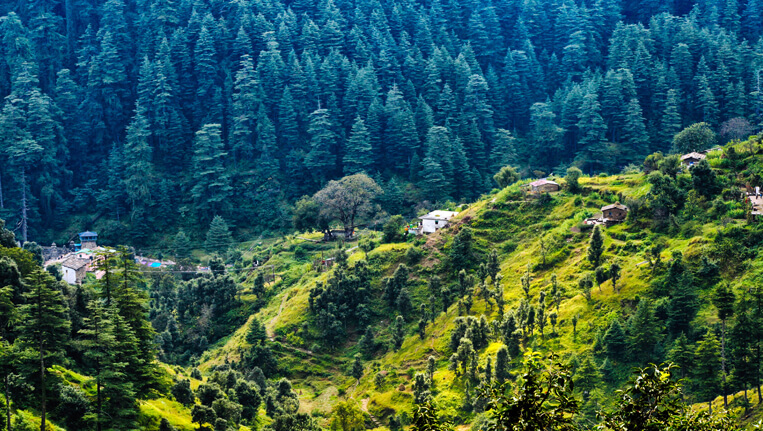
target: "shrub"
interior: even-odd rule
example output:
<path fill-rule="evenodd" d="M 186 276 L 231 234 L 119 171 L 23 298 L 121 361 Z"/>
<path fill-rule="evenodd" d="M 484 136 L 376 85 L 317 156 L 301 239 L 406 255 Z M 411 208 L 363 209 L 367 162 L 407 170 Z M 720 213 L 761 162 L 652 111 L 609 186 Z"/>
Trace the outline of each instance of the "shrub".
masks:
<path fill-rule="evenodd" d="M 423 254 L 422 250 L 419 247 L 413 246 L 407 250 L 405 257 L 409 264 L 414 264 L 416 263 L 422 258 Z"/>

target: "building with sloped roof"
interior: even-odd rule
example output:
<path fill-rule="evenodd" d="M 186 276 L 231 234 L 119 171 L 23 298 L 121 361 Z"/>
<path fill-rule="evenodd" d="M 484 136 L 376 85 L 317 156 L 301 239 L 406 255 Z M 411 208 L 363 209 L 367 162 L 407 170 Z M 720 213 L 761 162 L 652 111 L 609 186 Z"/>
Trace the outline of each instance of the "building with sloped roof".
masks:
<path fill-rule="evenodd" d="M 433 211 L 423 216 L 419 217 L 421 225 L 421 233 L 433 233 L 440 229 L 448 226 L 450 219 L 458 214 L 458 212 L 448 211 Z"/>
<path fill-rule="evenodd" d="M 70 257 L 62 263 L 63 280 L 69 284 L 76 285 L 80 284 L 84 278 L 87 271 L 87 267 L 90 263 L 90 260 L 76 257 Z"/>
<path fill-rule="evenodd" d="M 535 193 L 549 192 L 560 191 L 560 185 L 554 181 L 544 178 L 532 182 L 528 185 L 531 191 Z"/>
<path fill-rule="evenodd" d="M 618 202 L 601 208 L 602 214 L 602 219 L 616 222 L 623 221 L 627 217 L 628 211 L 628 207 Z"/>

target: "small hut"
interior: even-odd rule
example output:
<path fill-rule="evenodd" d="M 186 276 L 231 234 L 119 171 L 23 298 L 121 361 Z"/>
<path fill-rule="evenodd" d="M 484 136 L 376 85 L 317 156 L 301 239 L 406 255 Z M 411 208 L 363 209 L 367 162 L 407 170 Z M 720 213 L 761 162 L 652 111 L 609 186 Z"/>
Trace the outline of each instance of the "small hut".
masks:
<path fill-rule="evenodd" d="M 554 181 L 543 178 L 530 183 L 529 185 L 530 191 L 534 193 L 551 192 L 560 191 L 560 185 Z"/>
<path fill-rule="evenodd" d="M 433 211 L 418 218 L 421 220 L 419 232 L 424 233 L 433 233 L 440 229 L 448 226 L 450 219 L 458 214 L 457 212 L 447 211 Z"/>
<path fill-rule="evenodd" d="M 686 154 L 681 157 L 681 162 L 685 167 L 690 167 L 698 163 L 702 160 L 706 159 L 706 155 L 696 152 L 691 152 Z"/>
<path fill-rule="evenodd" d="M 605 223 L 610 222 L 610 223 L 623 221 L 627 217 L 628 211 L 628 207 L 618 202 L 615 203 L 610 205 L 607 205 L 601 208 L 602 214 L 602 218 Z"/>
<path fill-rule="evenodd" d="M 87 266 L 91 260 L 72 257 L 62 262 L 63 280 L 72 285 L 80 284 L 84 278 L 87 270 Z"/>

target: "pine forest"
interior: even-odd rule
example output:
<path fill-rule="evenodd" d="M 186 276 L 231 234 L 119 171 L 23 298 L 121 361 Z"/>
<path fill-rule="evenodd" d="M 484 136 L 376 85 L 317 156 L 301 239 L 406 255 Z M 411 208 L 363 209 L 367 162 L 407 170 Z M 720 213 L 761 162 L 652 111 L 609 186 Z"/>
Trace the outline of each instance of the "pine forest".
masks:
<path fill-rule="evenodd" d="M 763 0 L 0 0 L 0 431 L 594 431 L 763 431 Z"/>

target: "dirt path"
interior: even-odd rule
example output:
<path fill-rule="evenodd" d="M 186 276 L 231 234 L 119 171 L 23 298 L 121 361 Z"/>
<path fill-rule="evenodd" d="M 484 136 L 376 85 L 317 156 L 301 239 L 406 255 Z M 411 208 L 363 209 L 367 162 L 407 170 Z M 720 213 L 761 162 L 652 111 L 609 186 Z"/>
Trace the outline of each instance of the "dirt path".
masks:
<path fill-rule="evenodd" d="M 369 415 L 370 418 L 377 428 L 382 426 L 381 422 L 374 415 L 369 412 L 368 408 L 369 398 L 365 398 L 361 400 L 361 410 Z"/>
<path fill-rule="evenodd" d="M 288 292 L 285 292 L 283 298 L 279 307 L 278 313 L 269 321 L 266 327 L 266 332 L 268 337 L 270 341 L 274 341 L 275 336 L 274 335 L 274 327 L 277 320 L 280 316 L 285 306 L 285 304 L 288 298 Z"/>
<path fill-rule="evenodd" d="M 271 342 L 275 341 L 274 327 L 278 319 L 282 313 L 285 307 L 285 305 L 288 299 L 288 291 L 283 297 L 277 314 L 270 320 L 266 326 L 266 332 L 267 336 Z M 281 345 L 285 348 L 294 351 L 300 352 L 308 355 L 313 356 L 314 354 L 311 350 L 305 349 L 287 344 L 285 342 L 281 342 Z"/>

